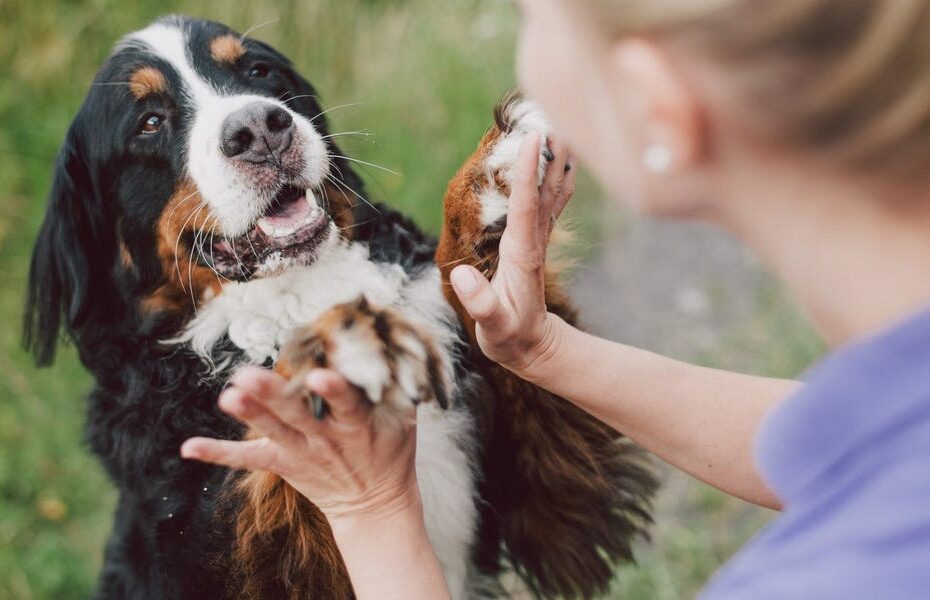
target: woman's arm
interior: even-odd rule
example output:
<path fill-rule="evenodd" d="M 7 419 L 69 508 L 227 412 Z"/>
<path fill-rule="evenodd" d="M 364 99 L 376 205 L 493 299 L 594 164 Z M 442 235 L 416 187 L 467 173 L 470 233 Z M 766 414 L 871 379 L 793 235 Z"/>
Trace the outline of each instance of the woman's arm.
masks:
<path fill-rule="evenodd" d="M 778 508 L 781 504 L 763 482 L 755 466 L 751 448 L 755 431 L 764 414 L 798 385 L 794 382 L 754 377 L 693 366 L 583 333 L 546 311 L 544 292 L 545 255 L 553 217 L 557 217 L 572 194 L 572 170 L 566 172 L 567 150 L 556 143 L 551 145 L 556 156 L 540 189 L 535 178 L 539 139 L 529 138 L 521 150 L 509 205 L 507 226 L 500 243 L 500 263 L 490 284 L 477 270 L 466 266 L 456 267 L 450 279 L 462 304 L 476 322 L 476 338 L 484 353 L 518 375 L 568 399 L 629 437 L 667 462 L 724 491 L 763 506 Z"/>
<path fill-rule="evenodd" d="M 450 597 L 443 578 L 440 565 L 427 536 L 419 496 L 410 497 L 408 504 L 389 514 L 377 516 L 368 515 L 345 518 L 330 518 L 330 524 L 336 541 L 346 565 L 356 596 L 359 600 L 374 599 L 401 600 L 442 600 Z"/>
<path fill-rule="evenodd" d="M 374 419 L 371 404 L 337 372 L 320 368 L 310 372 L 304 381 L 307 390 L 326 398 L 329 411 L 322 421 L 315 420 L 302 398 L 289 390 L 287 381 L 278 373 L 249 366 L 236 373 L 218 401 L 221 409 L 248 425 L 264 437 L 242 441 L 190 438 L 181 447 L 181 456 L 239 469 L 260 470 L 275 472 L 320 509 L 328 519 L 358 600 L 442 600 L 450 597 L 440 567 L 427 536 L 415 471 L 416 432 L 414 407 L 406 414 Z"/>
<path fill-rule="evenodd" d="M 539 355 L 517 373 L 523 377 L 559 395 L 570 399 L 577 405 L 634 440 L 642 447 L 702 481 L 740 498 L 770 508 L 780 509 L 780 503 L 760 478 L 753 459 L 752 446 L 756 429 L 765 413 L 798 386 L 796 382 L 758 377 L 695 366 L 632 347 L 608 341 L 582 332 L 554 316 L 551 340 L 545 343 Z M 580 372 L 586 373 L 583 377 L 569 376 Z"/>

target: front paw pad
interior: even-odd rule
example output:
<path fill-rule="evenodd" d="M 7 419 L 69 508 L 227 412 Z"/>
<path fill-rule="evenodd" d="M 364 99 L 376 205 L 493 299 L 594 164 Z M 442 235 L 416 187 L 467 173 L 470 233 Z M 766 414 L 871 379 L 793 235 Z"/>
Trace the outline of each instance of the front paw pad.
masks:
<path fill-rule="evenodd" d="M 296 383 L 313 368 L 330 368 L 340 373 L 351 383 L 363 391 L 370 402 L 403 411 L 422 402 L 436 401 L 443 409 L 448 407 L 450 379 L 437 348 L 428 335 L 395 310 L 373 307 L 363 296 L 356 301 L 335 306 L 320 316 L 313 324 L 296 329 L 288 342 L 282 349 L 275 370 Z M 320 401 L 314 398 L 316 413 L 321 416 Z"/>

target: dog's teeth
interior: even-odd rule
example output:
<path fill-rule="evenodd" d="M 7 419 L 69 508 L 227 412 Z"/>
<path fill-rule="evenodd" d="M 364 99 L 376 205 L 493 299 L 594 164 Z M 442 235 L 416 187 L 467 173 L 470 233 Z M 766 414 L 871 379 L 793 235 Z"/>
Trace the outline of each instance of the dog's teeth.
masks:
<path fill-rule="evenodd" d="M 262 232 L 266 235 L 271 237 L 275 237 L 275 228 L 267 219 L 263 217 L 258 220 L 256 224 Z"/>
<path fill-rule="evenodd" d="M 271 223 L 268 219 L 263 217 L 256 222 L 256 224 L 261 231 L 267 236 L 273 238 L 281 238 L 291 235 L 299 229 L 303 223 L 294 223 L 287 225 L 277 226 Z"/>
<path fill-rule="evenodd" d="M 315 221 L 321 217 L 323 210 L 318 198 L 312 190 L 307 190 L 306 195 L 307 201 L 311 208 L 310 212 L 305 219 L 303 223 L 310 223 Z"/>

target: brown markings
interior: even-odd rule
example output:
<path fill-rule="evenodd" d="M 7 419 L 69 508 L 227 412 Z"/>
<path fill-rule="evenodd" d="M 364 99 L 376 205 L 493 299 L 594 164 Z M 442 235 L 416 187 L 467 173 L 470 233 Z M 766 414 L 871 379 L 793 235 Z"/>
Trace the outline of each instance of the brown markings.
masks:
<path fill-rule="evenodd" d="M 481 205 L 478 194 L 488 186 L 488 176 L 485 166 L 485 161 L 502 133 L 496 125 L 483 136 L 476 151 L 459 170 L 449 184 L 444 200 L 444 221 L 439 240 L 436 259 L 442 275 L 444 295 L 462 319 L 473 338 L 475 323 L 466 312 L 449 284 L 449 274 L 458 264 L 469 264 L 477 268 L 490 278 L 496 268 L 496 252 L 500 231 L 487 231 L 481 221 Z M 490 252 L 481 252 L 486 247 Z"/>
<path fill-rule="evenodd" d="M 138 99 L 151 95 L 163 93 L 167 90 L 167 81 L 163 73 L 155 67 L 145 66 L 137 70 L 130 76 L 129 87 L 132 94 Z"/>
<path fill-rule="evenodd" d="M 331 217 L 343 236 L 349 240 L 354 239 L 355 223 L 353 209 L 357 204 L 363 201 L 347 190 L 340 186 L 333 183 L 327 179 L 317 196 L 320 202 L 324 203 L 324 208 Z"/>
<path fill-rule="evenodd" d="M 211 269 L 198 263 L 193 256 L 194 249 L 188 246 L 185 233 L 197 231 L 210 232 L 216 228 L 216 219 L 204 203 L 195 185 L 190 180 L 181 183 L 166 205 L 157 224 L 157 248 L 165 279 L 163 283 L 147 298 L 141 302 L 142 312 L 191 312 L 209 289 L 218 294 L 222 286 L 218 277 Z"/>
<path fill-rule="evenodd" d="M 119 254 L 121 263 L 124 267 L 128 269 L 133 266 L 133 260 L 130 252 L 124 240 L 120 238 L 118 243 L 119 247 Z"/>
<path fill-rule="evenodd" d="M 474 339 L 475 324 L 458 300 L 449 283 L 449 274 L 458 264 L 471 264 L 490 279 L 497 270 L 500 227 L 486 228 L 481 222 L 480 191 L 493 185 L 510 195 L 502 179 L 484 169 L 484 161 L 497 138 L 512 130 L 507 108 L 517 99 L 511 95 L 495 111 L 495 125 L 482 139 L 476 151 L 450 183 L 444 201 L 444 221 L 436 256 L 442 275 L 443 290 L 471 336 L 474 354 L 493 385 L 493 393 L 478 397 L 471 411 L 478 417 L 483 439 L 482 525 L 478 555 L 485 571 L 498 573 L 505 558 L 538 597 L 591 597 L 607 590 L 617 562 L 632 559 L 631 544 L 634 537 L 646 535 L 650 503 L 657 485 L 642 452 L 617 433 L 568 402 L 515 376 L 504 368 L 484 359 Z M 577 315 L 560 283 L 562 265 L 554 262 L 546 265 L 546 302 L 548 309 L 573 324 Z"/>
<path fill-rule="evenodd" d="M 246 475 L 238 484 L 238 491 L 244 495 L 245 502 L 237 518 L 235 556 L 241 588 L 236 590 L 236 597 L 252 600 L 263 600 L 267 598 L 284 598 L 295 600 L 318 597 L 339 600 L 352 598 L 351 583 L 326 518 L 313 504 L 278 476 L 268 472 L 256 471 Z"/>
<path fill-rule="evenodd" d="M 210 43 L 210 50 L 211 56 L 216 62 L 234 64 L 245 54 L 246 50 L 239 37 L 231 34 L 227 34 L 214 38 Z"/>

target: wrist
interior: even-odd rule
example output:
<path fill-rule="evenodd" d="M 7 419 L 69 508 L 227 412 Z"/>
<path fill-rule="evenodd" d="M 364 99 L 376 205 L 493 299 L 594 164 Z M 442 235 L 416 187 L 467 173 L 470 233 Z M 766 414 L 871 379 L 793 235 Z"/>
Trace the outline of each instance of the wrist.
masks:
<path fill-rule="evenodd" d="M 396 502 L 373 511 L 342 513 L 331 518 L 330 524 L 335 541 L 348 571 L 356 597 L 360 600 L 432 600 L 449 597 L 440 564 L 431 546 L 418 492 L 404 496 L 403 502 Z"/>
<path fill-rule="evenodd" d="M 539 340 L 524 354 L 521 360 L 503 366 L 521 378 L 532 383 L 545 387 L 545 379 L 551 371 L 553 363 L 558 362 L 565 337 L 571 326 L 555 313 L 547 313 L 543 328 L 543 333 Z"/>
<path fill-rule="evenodd" d="M 415 480 L 412 485 L 407 486 L 399 492 L 388 495 L 381 495 L 339 506 L 320 508 L 335 531 L 338 527 L 347 530 L 358 528 L 366 528 L 416 515 L 422 515 L 422 503 Z"/>

